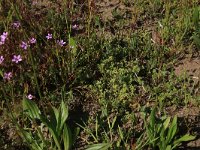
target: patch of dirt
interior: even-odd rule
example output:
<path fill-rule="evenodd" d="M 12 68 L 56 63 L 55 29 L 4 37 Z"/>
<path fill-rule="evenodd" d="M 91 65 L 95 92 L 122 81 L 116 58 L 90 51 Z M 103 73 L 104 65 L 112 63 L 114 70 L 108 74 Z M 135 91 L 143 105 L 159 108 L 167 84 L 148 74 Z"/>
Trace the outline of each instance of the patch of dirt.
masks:
<path fill-rule="evenodd" d="M 200 57 L 194 58 L 187 58 L 187 57 L 179 61 L 175 68 L 175 73 L 177 76 L 184 75 L 186 72 L 186 75 L 189 75 L 194 82 L 195 93 L 196 93 L 200 92 Z"/>
<path fill-rule="evenodd" d="M 196 58 L 192 58 L 194 59 L 186 58 L 182 60 L 178 63 L 177 67 L 175 67 L 175 74 L 178 75 L 178 76 L 183 74 L 186 73 L 191 76 L 193 76 L 191 77 L 195 80 L 199 80 L 200 78 L 200 57 Z"/>

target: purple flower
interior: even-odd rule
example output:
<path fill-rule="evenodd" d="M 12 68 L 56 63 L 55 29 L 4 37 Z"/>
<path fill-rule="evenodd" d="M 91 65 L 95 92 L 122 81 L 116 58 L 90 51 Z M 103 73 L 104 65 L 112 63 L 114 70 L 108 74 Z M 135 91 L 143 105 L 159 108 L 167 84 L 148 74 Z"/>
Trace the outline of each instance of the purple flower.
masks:
<path fill-rule="evenodd" d="M 77 30 L 78 29 L 78 25 L 77 24 L 73 24 L 75 25 L 72 25 L 72 29 Z"/>
<path fill-rule="evenodd" d="M 29 94 L 28 93 L 27 97 L 29 100 L 33 99 L 33 95 Z"/>
<path fill-rule="evenodd" d="M 4 57 L 2 56 L 0 56 L 0 63 L 1 65 L 4 60 Z"/>
<path fill-rule="evenodd" d="M 49 34 L 45 37 L 49 40 L 50 39 L 52 39 L 52 34 L 48 33 Z"/>
<path fill-rule="evenodd" d="M 20 46 L 22 49 L 26 50 L 28 47 L 29 46 L 28 43 L 27 43 L 23 41 L 22 42 Z"/>
<path fill-rule="evenodd" d="M 4 44 L 8 34 L 8 32 L 3 32 L 3 33 L 0 37 L 1 41 L 0 39 L 0 45 L 3 45 Z"/>
<path fill-rule="evenodd" d="M 7 72 L 9 73 L 4 73 L 3 79 L 6 80 L 10 80 L 12 77 L 12 72 Z"/>
<path fill-rule="evenodd" d="M 29 41 L 29 43 L 34 44 L 36 43 L 36 39 L 35 38 L 31 38 Z"/>
<path fill-rule="evenodd" d="M 19 63 L 21 60 L 22 62 L 22 57 L 19 55 L 15 56 L 17 55 L 14 55 L 12 61 L 12 62 Z"/>
<path fill-rule="evenodd" d="M 14 28 L 19 28 L 21 24 L 19 23 L 21 22 L 17 21 L 12 24 Z"/>
<path fill-rule="evenodd" d="M 57 42 L 61 47 L 65 45 L 63 44 L 65 44 L 67 43 L 62 40 L 59 41 L 59 39 Z"/>

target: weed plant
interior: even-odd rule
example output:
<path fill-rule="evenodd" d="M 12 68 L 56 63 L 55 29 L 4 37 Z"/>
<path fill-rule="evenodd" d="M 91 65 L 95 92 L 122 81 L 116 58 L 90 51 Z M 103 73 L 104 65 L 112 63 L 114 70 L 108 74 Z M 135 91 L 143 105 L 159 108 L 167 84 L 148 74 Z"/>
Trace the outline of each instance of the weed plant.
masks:
<path fill-rule="evenodd" d="M 178 77 L 174 74 L 174 65 L 182 55 L 188 54 L 197 55 L 199 48 L 200 37 L 199 26 L 199 9 L 197 0 L 187 1 L 142 0 L 134 2 L 127 0 L 121 0 L 120 5 L 126 6 L 124 12 L 116 7 L 112 12 L 113 20 L 104 20 L 98 11 L 99 2 L 92 0 L 83 1 L 79 0 L 68 0 L 58 1 L 46 0 L 42 1 L 18 0 L 1 0 L 0 11 L 0 94 L 1 103 L 0 114 L 5 119 L 5 114 L 9 114 L 9 120 L 1 119 L 0 124 L 4 130 L 2 122 L 5 121 L 6 126 L 13 125 L 15 134 L 20 138 L 19 143 L 32 149 L 77 149 L 85 148 L 89 150 L 104 149 L 154 149 L 158 148 L 162 150 L 175 148 L 185 141 L 194 140 L 195 137 L 188 134 L 184 136 L 177 132 L 178 125 L 177 118 L 173 118 L 170 125 L 170 118 L 165 115 L 165 108 L 171 106 L 180 107 L 192 104 L 192 100 L 198 103 L 196 96 L 198 96 L 191 87 L 191 80 L 187 75 Z M 17 148 L 17 145 L 9 144 L 0 139 L 1 149 L 12 148 Z M 71 128 L 82 127 L 76 140 L 71 135 Z M 157 112 L 153 109 L 151 114 L 143 110 L 153 106 L 159 108 Z M 49 118 L 51 107 L 54 112 L 54 120 Z M 43 129 L 50 133 L 46 139 Z M 171 139 L 165 144 L 165 135 Z M 38 126 L 36 128 L 32 127 L 33 122 Z M 27 105 L 22 110 L 22 103 Z M 57 121 L 55 125 L 52 120 Z M 145 118 L 141 117 L 145 113 Z"/>

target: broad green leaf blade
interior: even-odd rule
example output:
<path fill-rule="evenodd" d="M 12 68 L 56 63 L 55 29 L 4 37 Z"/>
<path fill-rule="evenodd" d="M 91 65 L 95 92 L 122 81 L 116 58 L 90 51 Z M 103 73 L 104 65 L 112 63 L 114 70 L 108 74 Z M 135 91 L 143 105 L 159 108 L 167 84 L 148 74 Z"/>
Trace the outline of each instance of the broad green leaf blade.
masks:
<path fill-rule="evenodd" d="M 73 144 L 72 141 L 73 143 L 72 139 L 73 140 L 71 131 L 69 127 L 65 124 L 64 123 L 63 134 L 64 148 L 64 150 L 70 150 Z"/>
<path fill-rule="evenodd" d="M 169 128 L 169 130 L 167 136 L 166 142 L 168 143 L 172 142 L 171 141 L 174 137 L 177 131 L 177 117 L 176 115 L 173 119 L 172 123 Z"/>
<path fill-rule="evenodd" d="M 166 149 L 167 150 L 172 150 L 172 149 L 171 145 L 168 145 Z"/>
<path fill-rule="evenodd" d="M 46 117 L 41 116 L 41 120 L 43 124 L 44 123 L 48 128 L 50 132 L 53 137 L 55 143 L 58 149 L 59 150 L 61 150 L 60 140 L 58 134 L 56 130 L 56 128 L 57 127 L 53 126 L 52 122 L 49 122 L 48 119 L 44 118 Z"/>
<path fill-rule="evenodd" d="M 31 119 L 37 119 L 35 118 L 40 119 L 40 115 L 41 113 L 35 102 L 34 102 L 31 100 L 23 99 L 23 109 L 26 114 L 30 116 L 29 117 L 33 118 Z"/>
<path fill-rule="evenodd" d="M 24 130 L 22 131 L 23 133 L 21 135 L 23 139 L 27 142 L 28 146 L 32 149 L 30 150 L 43 150 L 39 145 L 38 141 L 34 139 L 32 134 Z"/>
<path fill-rule="evenodd" d="M 192 136 L 192 135 L 187 134 L 183 136 L 175 141 L 174 140 L 174 144 L 178 144 L 182 142 L 185 142 L 193 140 L 197 137 L 196 136 Z"/>
<path fill-rule="evenodd" d="M 64 125 L 68 117 L 68 108 L 66 107 L 64 102 L 62 100 L 61 105 L 61 119 L 60 130 L 64 129 L 63 128 L 63 124 Z"/>
<path fill-rule="evenodd" d="M 108 150 L 108 148 L 112 145 L 108 143 L 102 143 L 100 144 L 94 144 L 88 147 L 86 150 Z"/>
<path fill-rule="evenodd" d="M 166 130 L 169 125 L 170 121 L 170 119 L 172 118 L 168 117 L 163 124 L 164 129 Z"/>

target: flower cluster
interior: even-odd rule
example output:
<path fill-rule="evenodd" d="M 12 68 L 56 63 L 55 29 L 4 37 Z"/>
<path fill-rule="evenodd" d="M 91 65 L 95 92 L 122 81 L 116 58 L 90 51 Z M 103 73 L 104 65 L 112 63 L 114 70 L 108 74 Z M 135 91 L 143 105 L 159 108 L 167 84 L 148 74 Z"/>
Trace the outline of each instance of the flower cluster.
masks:
<path fill-rule="evenodd" d="M 3 45 L 4 44 L 6 39 L 7 39 L 8 33 L 9 32 L 3 32 L 3 33 L 0 37 L 0 45 Z"/>

